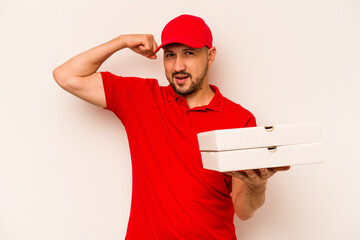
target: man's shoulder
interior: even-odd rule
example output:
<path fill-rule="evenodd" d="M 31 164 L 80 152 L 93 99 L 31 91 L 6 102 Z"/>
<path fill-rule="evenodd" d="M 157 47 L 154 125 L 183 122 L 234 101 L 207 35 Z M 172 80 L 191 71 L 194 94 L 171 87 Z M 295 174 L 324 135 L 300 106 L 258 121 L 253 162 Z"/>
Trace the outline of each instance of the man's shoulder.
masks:
<path fill-rule="evenodd" d="M 111 80 L 130 80 L 144 82 L 146 81 L 152 83 L 156 83 L 158 86 L 158 80 L 154 78 L 141 77 L 133 76 L 123 76 L 117 75 L 111 72 L 105 71 L 106 72 L 101 72 L 102 78 L 105 79 L 105 78 Z"/>
<path fill-rule="evenodd" d="M 160 90 L 162 88 L 159 86 L 159 82 L 158 80 L 154 78 L 150 78 L 135 76 L 120 76 L 115 74 L 111 72 L 101 72 L 102 79 L 104 84 L 116 89 L 121 88 L 125 88 L 131 91 L 132 90 L 146 91 L 147 89 L 152 92 Z"/>
<path fill-rule="evenodd" d="M 241 105 L 229 99 L 224 97 L 224 112 L 226 116 L 227 116 L 231 119 L 236 119 L 236 123 L 233 123 L 238 127 L 252 127 L 256 126 L 256 119 L 254 115 L 247 109 L 245 108 Z"/>
<path fill-rule="evenodd" d="M 251 116 L 253 116 L 253 115 L 249 110 L 245 108 L 241 105 L 240 104 L 235 102 L 231 100 L 226 97 L 224 97 L 224 110 L 227 111 L 234 112 L 234 111 Z"/>

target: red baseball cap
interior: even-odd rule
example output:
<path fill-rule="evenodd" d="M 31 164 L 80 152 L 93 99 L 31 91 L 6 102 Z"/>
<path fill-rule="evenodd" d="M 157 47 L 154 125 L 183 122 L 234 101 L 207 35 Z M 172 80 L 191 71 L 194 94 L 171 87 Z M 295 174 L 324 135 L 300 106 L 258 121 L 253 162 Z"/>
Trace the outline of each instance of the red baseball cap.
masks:
<path fill-rule="evenodd" d="M 177 17 L 170 21 L 164 28 L 161 35 L 161 39 L 162 43 L 155 51 L 155 53 L 159 51 L 162 47 L 168 44 L 174 43 L 178 43 L 186 45 L 193 48 L 200 48 L 206 46 L 210 48 L 212 47 L 212 40 L 213 40 L 211 31 L 202 18 L 196 16 L 184 14 Z"/>

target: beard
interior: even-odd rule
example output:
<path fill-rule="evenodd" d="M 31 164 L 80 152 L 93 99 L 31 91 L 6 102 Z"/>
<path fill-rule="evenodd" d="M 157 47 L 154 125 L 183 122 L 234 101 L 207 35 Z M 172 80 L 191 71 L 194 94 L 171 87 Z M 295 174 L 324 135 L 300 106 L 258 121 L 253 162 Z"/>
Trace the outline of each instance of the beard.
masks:
<path fill-rule="evenodd" d="M 205 67 L 199 76 L 194 80 L 191 74 L 184 71 L 176 72 L 172 73 L 171 78 L 170 80 L 168 76 L 168 79 L 175 92 L 179 95 L 183 96 L 190 95 L 200 89 L 204 81 L 208 71 L 208 64 L 207 62 Z M 176 81 L 174 81 L 174 77 L 178 74 L 189 75 L 190 85 L 187 89 L 180 89 L 182 88 L 177 85 L 176 86 Z"/>

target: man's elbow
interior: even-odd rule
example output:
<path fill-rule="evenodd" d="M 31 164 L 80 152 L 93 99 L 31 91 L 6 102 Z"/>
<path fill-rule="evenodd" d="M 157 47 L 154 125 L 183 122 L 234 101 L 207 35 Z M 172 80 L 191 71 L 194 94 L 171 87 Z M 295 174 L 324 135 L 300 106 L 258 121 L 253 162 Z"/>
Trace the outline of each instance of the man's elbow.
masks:
<path fill-rule="evenodd" d="M 72 88 L 74 88 L 74 79 L 73 79 L 67 75 L 61 67 L 61 65 L 53 70 L 53 77 L 54 79 L 60 87 L 67 91 L 71 91 Z"/>
<path fill-rule="evenodd" d="M 58 67 L 53 70 L 53 77 L 54 79 L 58 84 L 60 86 L 63 88 L 65 87 L 62 87 L 66 85 L 65 77 L 62 70 L 61 71 L 61 67 Z"/>
<path fill-rule="evenodd" d="M 248 220 L 254 216 L 256 211 L 264 204 L 264 201 L 261 202 L 256 205 L 249 205 L 245 207 L 240 208 L 236 208 L 234 205 L 235 213 L 239 219 L 244 221 Z"/>
<path fill-rule="evenodd" d="M 254 216 L 255 211 L 250 213 L 251 212 L 244 213 L 240 213 L 236 211 L 235 212 L 236 215 L 240 220 L 244 221 L 248 220 Z"/>

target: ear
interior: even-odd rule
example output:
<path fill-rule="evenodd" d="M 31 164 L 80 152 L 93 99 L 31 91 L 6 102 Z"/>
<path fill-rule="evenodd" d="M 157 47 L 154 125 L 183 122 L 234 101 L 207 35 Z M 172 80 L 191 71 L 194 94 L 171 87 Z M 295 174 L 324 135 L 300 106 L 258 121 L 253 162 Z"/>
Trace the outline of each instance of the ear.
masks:
<path fill-rule="evenodd" d="M 208 49 L 208 62 L 209 66 L 212 64 L 215 59 L 216 53 L 216 48 L 214 47 L 210 47 L 212 48 Z"/>

